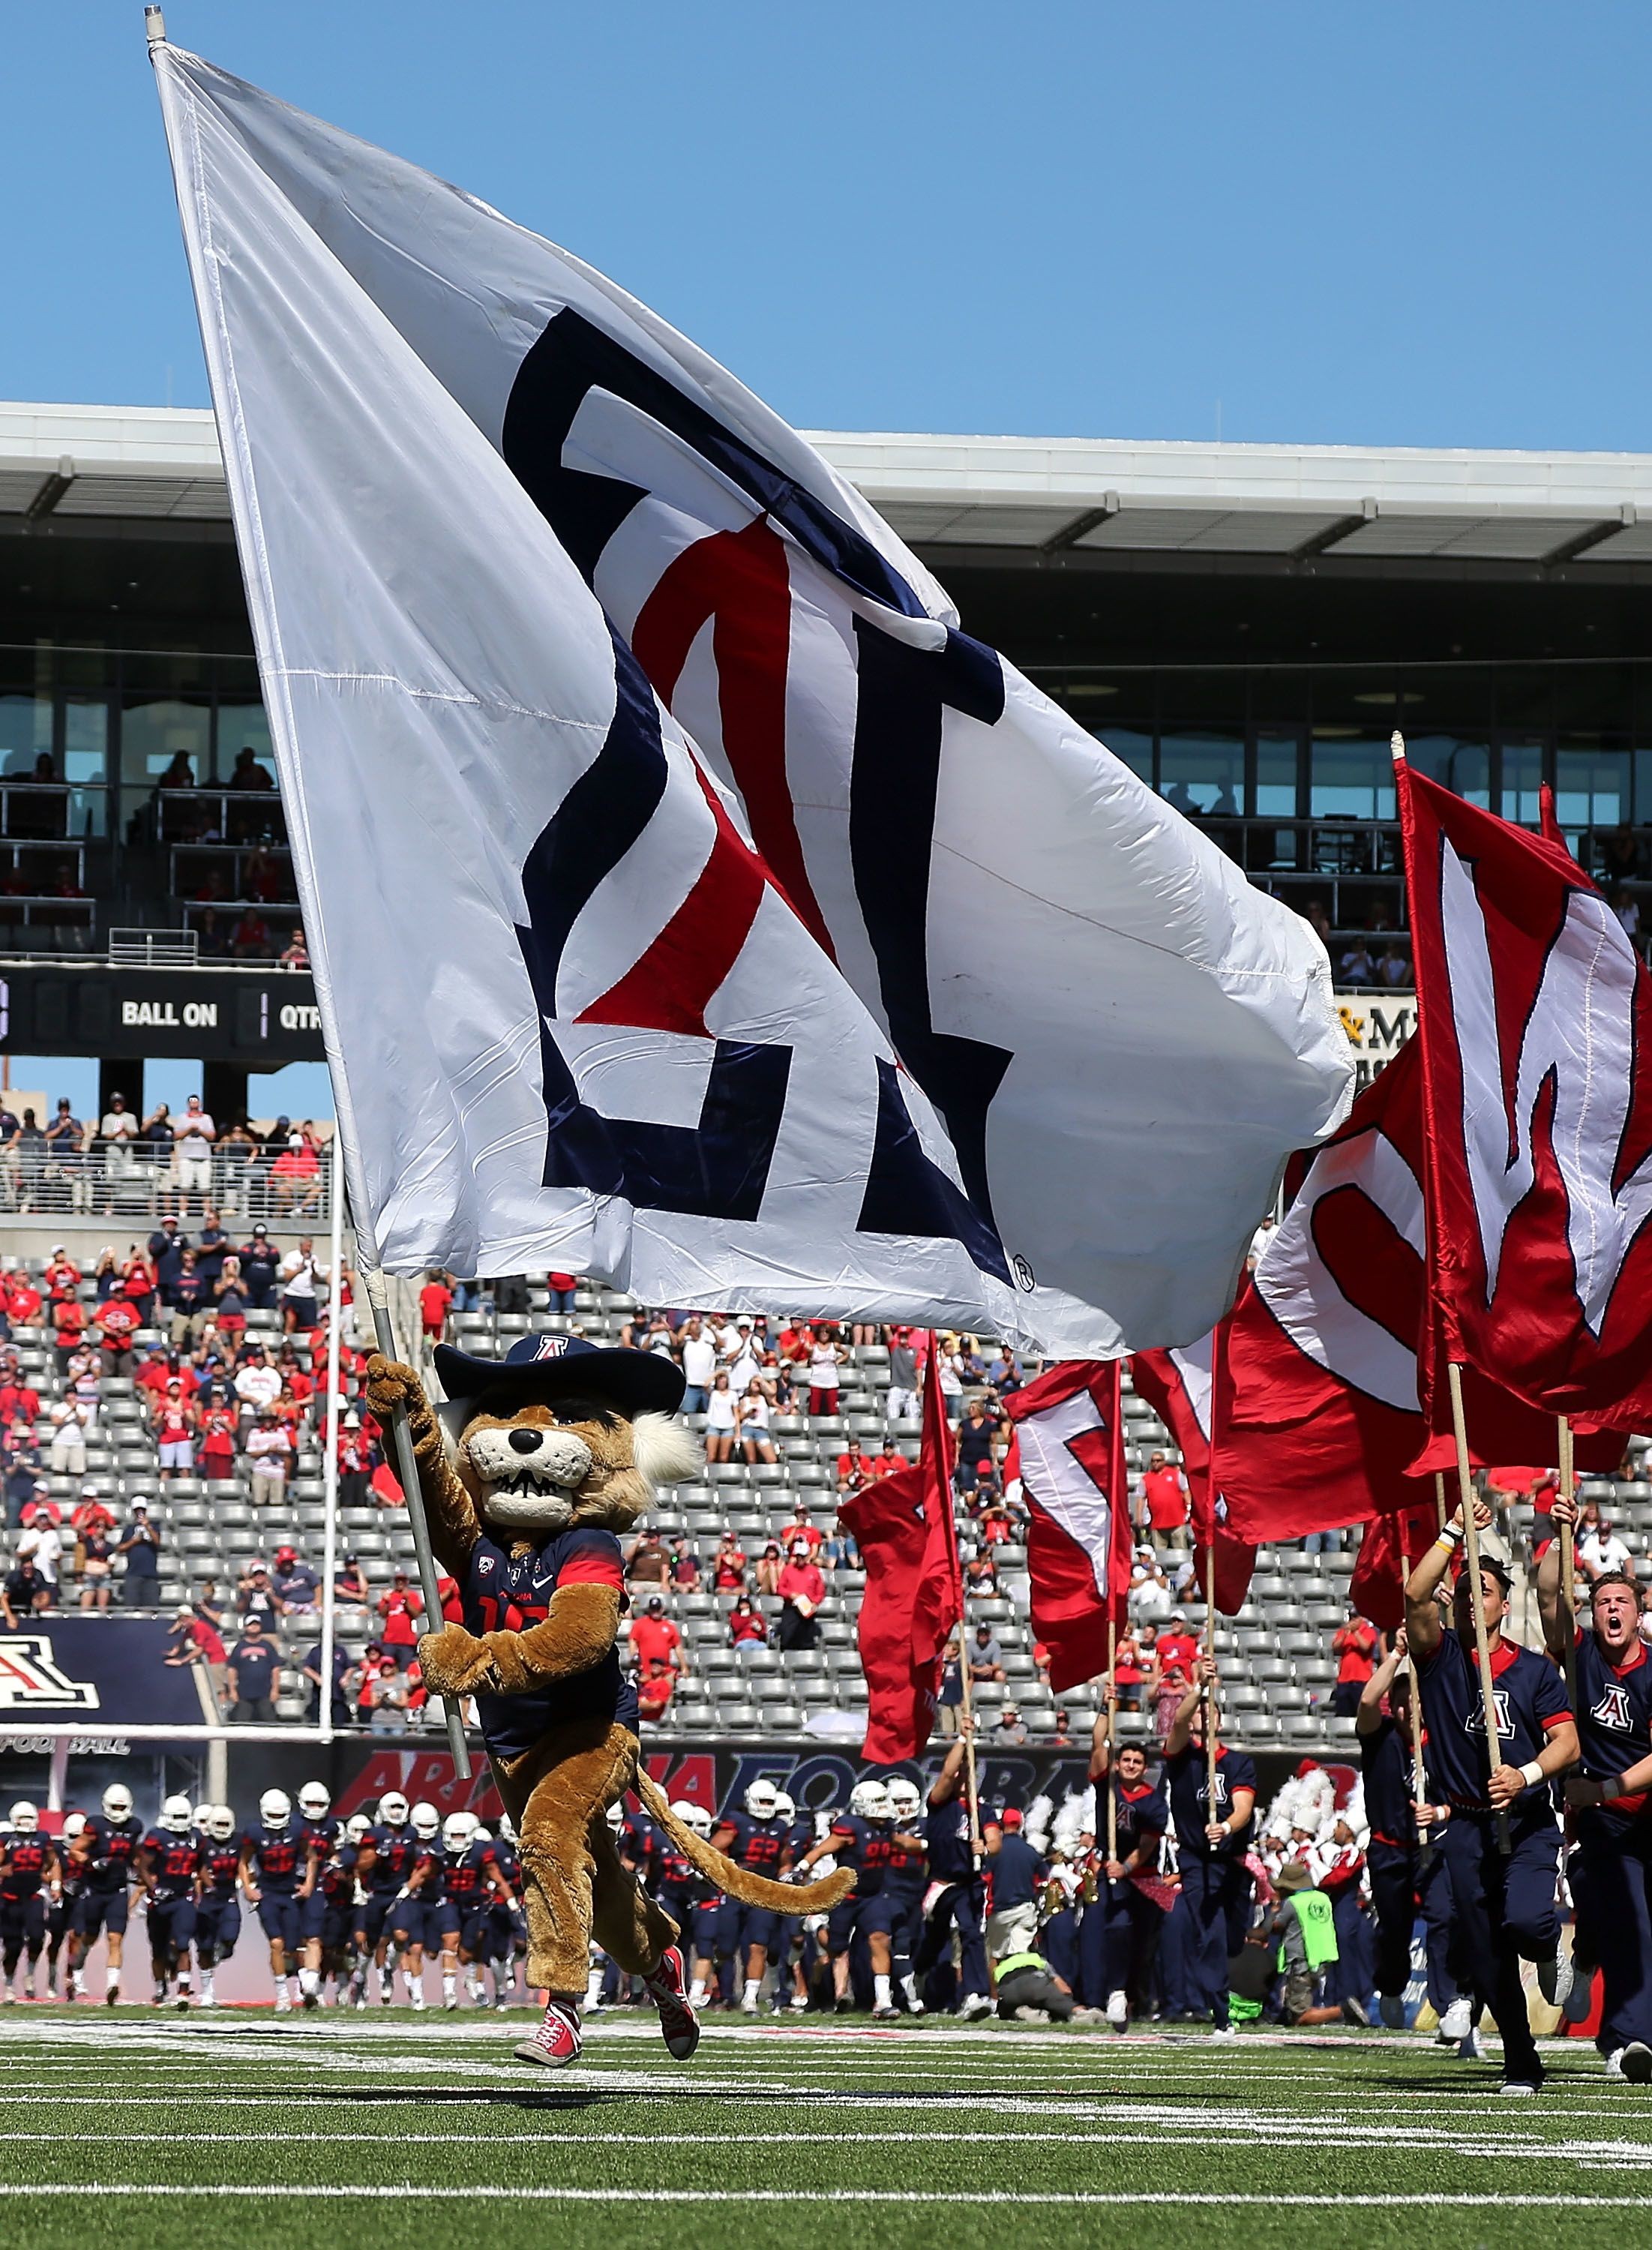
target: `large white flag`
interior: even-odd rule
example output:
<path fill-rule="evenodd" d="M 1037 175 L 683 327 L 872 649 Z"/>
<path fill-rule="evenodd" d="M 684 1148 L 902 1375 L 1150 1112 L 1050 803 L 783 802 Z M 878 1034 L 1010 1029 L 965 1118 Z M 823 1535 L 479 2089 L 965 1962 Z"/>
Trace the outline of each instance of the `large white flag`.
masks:
<path fill-rule="evenodd" d="M 653 1301 L 745 1301 L 1000 1327 L 1075 1356 L 1192 1339 L 1222 1315 L 1283 1157 L 1340 1119 L 1352 1072 L 1318 940 L 994 652 L 959 632 L 946 595 L 863 500 L 723 369 L 589 267 L 455 189 L 173 48 L 155 56 L 360 1223 L 386 1267 L 501 1272 L 544 1264 L 602 1273 Z"/>

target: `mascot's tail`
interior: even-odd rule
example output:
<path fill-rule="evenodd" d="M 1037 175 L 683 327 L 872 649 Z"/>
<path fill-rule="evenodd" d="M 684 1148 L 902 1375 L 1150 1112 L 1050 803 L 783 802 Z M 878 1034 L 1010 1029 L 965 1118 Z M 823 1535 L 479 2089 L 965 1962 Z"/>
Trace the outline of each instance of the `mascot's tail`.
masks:
<path fill-rule="evenodd" d="M 748 1905 L 788 1915 L 824 1911 L 837 1904 L 854 1888 L 854 1872 L 843 1869 L 813 1883 L 796 1885 L 773 1881 L 739 1867 L 681 1823 L 671 1811 L 668 1799 L 650 1777 L 639 1770 L 632 1784 L 651 1819 L 663 1829 L 691 1863 L 727 1895 Z"/>

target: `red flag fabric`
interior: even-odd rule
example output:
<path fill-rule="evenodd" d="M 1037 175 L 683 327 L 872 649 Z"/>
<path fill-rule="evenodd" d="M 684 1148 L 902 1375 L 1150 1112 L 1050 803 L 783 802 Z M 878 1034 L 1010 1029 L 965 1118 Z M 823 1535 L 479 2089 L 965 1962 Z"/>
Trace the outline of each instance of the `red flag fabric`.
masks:
<path fill-rule="evenodd" d="M 1246 1598 L 1256 1561 L 1256 1546 L 1234 1534 L 1222 1495 L 1212 1496 L 1211 1467 L 1216 1361 L 1224 1339 L 1226 1323 L 1186 1349 L 1139 1352 L 1131 1360 L 1132 1389 L 1150 1403 L 1168 1428 L 1181 1457 L 1189 1487 L 1196 1581 L 1201 1598 L 1208 1584 L 1206 1558 L 1214 1541 L 1215 1605 L 1227 1615 L 1237 1614 Z"/>
<path fill-rule="evenodd" d="M 1120 1362 L 1061 1362 L 1005 1400 L 1005 1411 L 1015 1425 L 1023 1503 L 1029 1513 L 1028 1553 L 1033 1631 L 1049 1649 L 1051 1685 L 1059 1693 L 1106 1671 L 1108 1618 L 1124 1623 L 1133 1556 L 1125 1467 Z"/>
<path fill-rule="evenodd" d="M 1248 1541 L 1285 1540 L 1356 1522 L 1416 1499 L 1415 1476 L 1456 1462 L 1450 1438 L 1425 1419 L 1418 1347 L 1429 1345 L 1421 1056 L 1414 1039 L 1357 1099 L 1344 1126 L 1319 1149 L 1224 1329 L 1216 1369 L 1213 1480 L 1228 1501 L 1229 1531 Z M 1516 1459 L 1551 1460 L 1557 1443 L 1554 1422 L 1470 1368 L 1463 1384 L 1472 1457 L 1481 1465 Z M 1608 1470 L 1621 1456 L 1621 1438 L 1579 1438 L 1579 1466 Z"/>
<path fill-rule="evenodd" d="M 1608 902 L 1552 834 L 1534 835 L 1459 798 L 1401 763 L 1397 767 L 1409 891 L 1427 1132 L 1428 1282 L 1441 1317 L 1443 1349 L 1551 1414 L 1643 1427 L 1652 1414 L 1652 982 Z"/>
<path fill-rule="evenodd" d="M 933 1354 L 926 1379 L 923 1439 L 918 1464 L 880 1479 L 839 1501 L 838 1516 L 855 1539 L 866 1575 L 857 1627 L 860 1656 L 868 1689 L 868 1718 L 862 1756 L 871 1763 L 891 1763 L 919 1756 L 933 1730 L 945 1646 L 961 1618 L 961 1580 L 953 1522 L 951 1482 L 952 1445 Z"/>
<path fill-rule="evenodd" d="M 1437 1533 L 1437 1511 L 1433 1499 L 1375 1517 L 1366 1525 L 1349 1586 L 1349 1600 L 1359 1612 L 1388 1633 L 1398 1630 L 1404 1621 L 1403 1585 L 1411 1568 L 1434 1541 Z"/>

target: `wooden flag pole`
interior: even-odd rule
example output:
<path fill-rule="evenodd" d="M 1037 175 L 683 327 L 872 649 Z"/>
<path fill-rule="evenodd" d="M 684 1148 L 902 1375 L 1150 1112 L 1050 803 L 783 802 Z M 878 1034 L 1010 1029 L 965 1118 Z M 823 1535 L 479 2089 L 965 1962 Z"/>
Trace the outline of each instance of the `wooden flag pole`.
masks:
<path fill-rule="evenodd" d="M 1413 1786 L 1414 1817 L 1421 1815 L 1427 1803 L 1422 1741 L 1422 1720 L 1416 1668 L 1407 1655 L 1407 1692 L 1412 1733 Z M 1401 1584 L 1403 1605 L 1412 1565 L 1406 1544 L 1407 1523 L 1403 1512 L 1399 1520 Z M 1415 1819 L 1419 1851 L 1425 1857 L 1432 1849 L 1432 1835 L 1419 1816 Z"/>
<path fill-rule="evenodd" d="M 1106 1680 L 1106 1748 L 1107 1751 L 1106 1792 L 1106 1856 L 1110 1864 L 1117 1860 L 1118 1812 L 1114 1777 L 1116 1747 L 1116 1681 L 1117 1624 L 1110 1604 L 1108 1619 L 1108 1657 Z"/>
<path fill-rule="evenodd" d="M 1446 1526 L 1448 1513 L 1446 1496 L 1446 1480 L 1444 1473 L 1437 1471 L 1435 1475 L 1437 1522 L 1437 1531 L 1443 1531 Z"/>
<path fill-rule="evenodd" d="M 1563 1627 L 1563 1667 L 1570 1701 L 1574 1711 L 1578 1709 L 1576 1579 L 1575 1575 L 1575 1523 L 1568 1522 L 1560 1526 L 1560 1586 Z M 1558 1416 L 1559 1492 L 1575 1503 L 1576 1494 L 1574 1438 L 1568 1417 Z"/>
<path fill-rule="evenodd" d="M 1471 1602 L 1490 1770 L 1494 1775 L 1504 1764 L 1497 1726 L 1490 1644 L 1483 1612 L 1479 1536 L 1476 1520 L 1460 1363 L 1450 1361 L 1448 1366 L 1463 1529 L 1465 1564 L 1470 1577 Z M 1499 1848 L 1506 1855 L 1511 1847 L 1507 1812 L 1497 1812 L 1497 1832 Z"/>
<path fill-rule="evenodd" d="M 949 1535 L 949 1563 L 953 1574 L 957 1610 L 960 1654 L 960 1722 L 964 1734 L 966 1792 L 972 1861 L 977 1875 L 981 1869 L 982 1849 L 967 1609 L 967 1587 L 962 1570 L 950 1432 L 940 1395 L 938 1358 L 940 1344 L 939 1331 L 929 1331 L 929 1352 L 925 1366 L 924 1428 L 926 1438 L 939 1418 L 946 1433 L 939 1468 L 945 1480 L 947 1496 L 946 1518 Z"/>
<path fill-rule="evenodd" d="M 1214 1681 L 1207 1689 L 1205 1710 L 1207 1786 L 1207 1815 L 1209 1821 L 1215 1819 L 1216 1739 L 1218 1711 L 1218 1700 Z M 1213 1510 L 1210 1537 L 1206 1556 L 1206 1589 L 1205 1654 L 1214 1666 L 1215 1660 L 1215 1526 Z"/>

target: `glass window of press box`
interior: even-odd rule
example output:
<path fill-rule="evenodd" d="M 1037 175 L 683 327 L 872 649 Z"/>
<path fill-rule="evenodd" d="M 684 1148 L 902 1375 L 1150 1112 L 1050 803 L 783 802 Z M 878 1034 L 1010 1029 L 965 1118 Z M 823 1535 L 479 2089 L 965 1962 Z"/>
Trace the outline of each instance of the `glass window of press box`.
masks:
<path fill-rule="evenodd" d="M 1194 818 L 1256 881 L 1305 909 L 1313 902 L 1337 930 L 1380 931 L 1404 920 L 1390 735 L 1400 729 L 1414 767 L 1476 804 L 1536 826 L 1542 784 L 1553 788 L 1559 818 L 1582 863 L 1604 881 L 1652 884 L 1652 664 L 1553 662 L 1523 664 L 1152 668 L 1036 667 L 1039 685 L 1170 803 Z"/>

